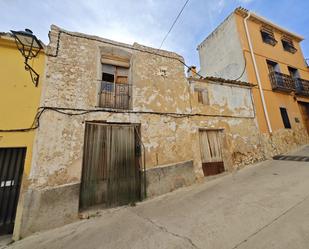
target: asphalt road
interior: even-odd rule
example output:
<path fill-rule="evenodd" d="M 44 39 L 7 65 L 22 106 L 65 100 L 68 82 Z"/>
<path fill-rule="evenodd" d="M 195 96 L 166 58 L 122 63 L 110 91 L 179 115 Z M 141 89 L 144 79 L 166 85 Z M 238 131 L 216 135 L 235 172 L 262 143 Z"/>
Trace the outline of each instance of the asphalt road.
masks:
<path fill-rule="evenodd" d="M 134 207 L 125 207 L 100 211 L 95 217 L 77 222 L 60 228 L 36 234 L 14 243 L 7 248 L 14 249 L 52 249 L 56 248 L 77 249 L 96 249 L 100 248 L 109 249 L 142 249 L 177 248 L 242 249 L 246 248 L 277 249 L 281 248 L 290 249 L 309 249 L 309 162 L 285 161 L 277 161 L 269 160 L 217 178 L 179 190 L 161 197 L 139 203 Z M 298 155 L 309 156 L 309 147 L 297 152 Z"/>

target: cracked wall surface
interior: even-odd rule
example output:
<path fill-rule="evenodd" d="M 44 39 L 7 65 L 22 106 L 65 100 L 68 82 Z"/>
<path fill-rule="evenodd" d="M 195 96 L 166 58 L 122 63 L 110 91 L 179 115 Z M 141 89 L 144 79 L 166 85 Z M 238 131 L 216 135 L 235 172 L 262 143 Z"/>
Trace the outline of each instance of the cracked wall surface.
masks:
<path fill-rule="evenodd" d="M 142 139 L 146 149 L 146 164 L 147 168 L 194 159 L 194 165 L 196 173 L 201 175 L 200 156 L 198 137 L 198 128 L 217 128 L 224 129 L 224 137 L 228 154 L 239 153 L 245 158 L 241 163 L 245 161 L 246 153 L 259 147 L 259 140 L 255 120 L 250 88 L 237 85 L 224 85 L 214 82 L 199 82 L 189 83 L 184 74 L 182 57 L 173 53 L 154 49 L 137 44 L 129 45 L 122 44 L 104 39 L 77 34 L 69 35 L 65 33 L 60 34 L 58 57 L 49 57 L 47 62 L 46 79 L 41 106 L 47 106 L 69 108 L 97 109 L 98 97 L 98 91 L 101 73 L 100 69 L 102 52 L 109 51 L 114 54 L 125 53 L 130 55 L 130 81 L 133 86 L 132 107 L 133 113 L 94 112 L 79 116 L 68 116 L 49 110 L 41 116 L 40 125 L 37 136 L 32 170 L 30 176 L 33 186 L 39 187 L 52 186 L 80 181 L 82 156 L 83 152 L 84 126 L 86 121 L 98 120 L 110 122 L 119 122 L 140 123 Z M 208 89 L 210 104 L 201 106 L 197 101 L 197 96 L 194 90 L 195 84 Z M 50 34 L 51 40 L 49 47 L 51 53 L 55 51 L 58 36 L 59 28 L 53 26 Z M 164 115 L 164 113 L 187 114 L 192 116 L 182 116 Z M 230 169 L 239 162 L 231 158 Z M 166 75 L 162 76 L 159 70 L 163 67 L 166 71 Z M 200 114 L 195 116 L 191 114 Z"/>

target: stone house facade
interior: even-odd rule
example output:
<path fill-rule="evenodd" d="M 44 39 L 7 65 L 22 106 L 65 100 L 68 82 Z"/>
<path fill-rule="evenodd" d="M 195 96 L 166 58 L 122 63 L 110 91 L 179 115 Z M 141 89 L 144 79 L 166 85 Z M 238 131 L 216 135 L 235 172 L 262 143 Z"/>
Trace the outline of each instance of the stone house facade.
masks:
<path fill-rule="evenodd" d="M 264 147 L 257 125 L 251 90 L 252 84 L 215 78 L 198 79 L 194 77 L 186 78 L 184 71 L 184 58 L 174 53 L 143 46 L 136 43 L 129 45 L 93 36 L 70 32 L 52 25 L 50 33 L 50 43 L 47 48 L 46 73 L 42 93 L 41 106 L 37 120 L 39 124 L 36 134 L 31 171 L 28 178 L 24 179 L 18 208 L 14 233 L 15 239 L 26 236 L 37 231 L 57 227 L 77 219 L 82 207 L 87 207 L 106 201 L 110 206 L 123 204 L 113 189 L 116 185 L 108 185 L 113 181 L 112 174 L 121 182 L 118 186 L 118 194 L 124 186 L 134 190 L 124 195 L 140 193 L 137 199 L 159 195 L 190 184 L 204 176 L 230 170 L 264 159 Z M 127 165 L 135 165 L 128 174 L 137 181 L 128 183 L 125 177 Z M 103 159 L 106 165 L 106 171 L 99 171 L 97 162 Z M 110 167 L 111 161 L 120 166 L 117 175 Z M 89 186 L 97 179 L 96 192 L 92 192 Z M 102 174 L 102 179 L 100 184 L 97 176 Z M 103 194 L 98 198 L 97 193 Z"/>

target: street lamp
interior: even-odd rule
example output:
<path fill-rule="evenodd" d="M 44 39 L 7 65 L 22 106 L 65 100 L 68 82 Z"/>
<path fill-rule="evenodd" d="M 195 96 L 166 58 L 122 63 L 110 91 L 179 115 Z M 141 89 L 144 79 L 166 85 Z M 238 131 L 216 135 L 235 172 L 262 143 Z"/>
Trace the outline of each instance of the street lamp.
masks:
<path fill-rule="evenodd" d="M 17 46 L 18 49 L 21 53 L 25 59 L 25 70 L 30 72 L 31 78 L 36 87 L 38 86 L 39 79 L 39 75 L 28 63 L 28 61 L 37 56 L 41 49 L 43 48 L 40 41 L 37 38 L 30 29 L 25 29 L 25 31 L 12 31 L 11 29 L 12 34 L 15 39 Z"/>

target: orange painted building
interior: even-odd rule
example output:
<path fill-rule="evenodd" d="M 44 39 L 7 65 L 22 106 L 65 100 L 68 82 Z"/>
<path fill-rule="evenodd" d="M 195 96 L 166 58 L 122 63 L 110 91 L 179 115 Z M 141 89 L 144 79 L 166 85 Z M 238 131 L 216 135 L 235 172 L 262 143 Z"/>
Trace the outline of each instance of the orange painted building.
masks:
<path fill-rule="evenodd" d="M 253 97 L 255 105 L 258 126 L 262 133 L 276 135 L 282 137 L 282 131 L 288 131 L 284 134 L 303 136 L 305 130 L 309 131 L 309 69 L 301 50 L 300 43 L 304 38 L 299 35 L 289 31 L 254 13 L 242 8 L 238 8 L 229 16 L 198 46 L 201 68 L 200 73 L 204 76 L 218 76 L 231 79 L 247 81 L 257 85 L 253 89 Z"/>

